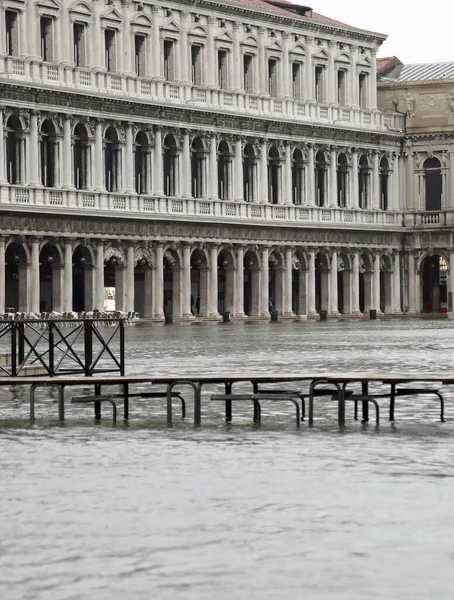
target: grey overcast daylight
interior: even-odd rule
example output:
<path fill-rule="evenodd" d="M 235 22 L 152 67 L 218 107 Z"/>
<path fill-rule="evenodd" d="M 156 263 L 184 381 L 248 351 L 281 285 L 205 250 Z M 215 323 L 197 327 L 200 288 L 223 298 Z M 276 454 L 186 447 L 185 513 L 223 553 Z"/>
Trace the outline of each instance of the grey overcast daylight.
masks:
<path fill-rule="evenodd" d="M 310 6 L 314 11 L 352 26 L 385 34 L 389 37 L 380 48 L 378 57 L 396 56 L 404 63 L 446 62 L 454 60 L 454 52 L 452 42 L 452 25 L 454 14 L 454 3 L 450 0 L 440 0 L 433 4 L 420 0 L 380 0 L 380 2 L 363 0 L 349 0 L 342 2 L 338 0 L 309 0 L 305 2 L 298 0 L 291 0 L 296 4 Z"/>

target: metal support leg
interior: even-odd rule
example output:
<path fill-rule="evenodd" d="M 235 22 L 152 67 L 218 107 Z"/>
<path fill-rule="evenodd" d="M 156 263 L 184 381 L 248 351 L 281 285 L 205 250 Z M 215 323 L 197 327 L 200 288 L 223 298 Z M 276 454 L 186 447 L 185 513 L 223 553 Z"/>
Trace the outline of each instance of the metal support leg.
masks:
<path fill-rule="evenodd" d="M 65 418 L 65 394 L 64 385 L 58 385 L 58 400 L 59 420 L 60 422 L 64 422 Z"/>
<path fill-rule="evenodd" d="M 174 387 L 177 386 L 188 385 L 193 389 L 194 395 L 194 424 L 201 424 L 201 390 L 202 386 L 201 383 L 197 384 L 192 381 L 181 380 L 183 381 L 176 381 L 172 383 L 167 385 L 167 421 L 168 425 L 172 425 L 172 392 Z"/>
<path fill-rule="evenodd" d="M 390 397 L 389 416 L 389 421 L 392 422 L 394 421 L 395 401 L 396 393 L 396 384 L 392 382 L 391 387 Z"/>
<path fill-rule="evenodd" d="M 124 420 L 128 420 L 129 418 L 129 384 L 125 383 L 124 385 L 123 383 L 124 404 Z"/>
<path fill-rule="evenodd" d="M 101 418 L 101 401 L 95 401 L 94 404 L 94 412 L 95 420 L 100 420 Z M 95 384 L 94 389 L 94 395 L 97 396 L 101 395 L 101 387 L 99 384 Z"/>
<path fill-rule="evenodd" d="M 226 423 L 231 423 L 232 421 L 232 401 L 230 400 L 226 400 L 225 405 L 225 413 Z M 229 395 L 231 395 L 232 391 L 232 383 L 226 381 L 225 386 L 225 393 Z"/>
<path fill-rule="evenodd" d="M 440 418 L 441 422 L 445 422 L 444 415 L 444 399 L 441 393 L 439 392 L 434 392 L 438 397 L 440 401 Z"/>
<path fill-rule="evenodd" d="M 362 404 L 362 417 L 363 423 L 367 423 L 369 420 L 369 402 L 367 401 L 363 401 Z M 368 382 L 362 382 L 362 395 L 367 396 L 368 394 L 369 386 Z"/>
<path fill-rule="evenodd" d="M 35 420 L 35 389 L 36 391 L 37 384 L 33 384 L 30 389 L 30 420 L 33 421 Z"/>
<path fill-rule="evenodd" d="M 339 425 L 344 426 L 345 424 L 345 390 L 343 386 L 342 387 L 336 384 L 333 384 L 337 386 L 338 390 L 338 421 Z"/>
<path fill-rule="evenodd" d="M 261 424 L 261 409 L 260 402 L 256 400 L 255 399 L 253 403 L 254 405 L 254 413 L 253 422 L 256 423 Z"/>

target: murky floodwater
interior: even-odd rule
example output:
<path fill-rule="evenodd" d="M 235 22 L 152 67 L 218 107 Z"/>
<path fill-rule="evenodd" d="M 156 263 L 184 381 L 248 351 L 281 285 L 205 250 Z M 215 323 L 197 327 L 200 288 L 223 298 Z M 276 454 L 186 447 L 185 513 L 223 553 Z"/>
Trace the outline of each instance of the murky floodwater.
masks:
<path fill-rule="evenodd" d="M 28 394 L 18 389 L 0 396 L 1 493 L 0 498 L 0 598 L 7 600 L 139 600 L 184 598 L 190 600 L 397 599 L 450 599 L 454 568 L 454 393 L 447 391 L 447 424 L 439 424 L 437 403 L 430 399 L 399 399 L 395 425 L 384 421 L 380 428 L 352 421 L 350 408 L 346 430 L 338 431 L 335 404 L 325 401 L 318 403 L 316 427 L 296 429 L 290 407 L 263 405 L 263 426 L 252 425 L 250 407 L 235 407 L 235 420 L 229 427 L 223 423 L 223 406 L 203 402 L 203 426 L 195 430 L 190 418 L 167 429 L 165 422 L 165 400 L 133 402 L 131 423 L 113 427 L 106 407 L 102 425 L 94 425 L 91 407 L 67 405 L 67 424 L 58 426 L 56 401 L 49 391 L 39 396 L 36 425 L 28 425 Z M 244 324 L 128 328 L 128 374 L 279 372 L 342 370 L 451 371 L 454 363 L 454 323 L 446 321 L 380 323 Z"/>

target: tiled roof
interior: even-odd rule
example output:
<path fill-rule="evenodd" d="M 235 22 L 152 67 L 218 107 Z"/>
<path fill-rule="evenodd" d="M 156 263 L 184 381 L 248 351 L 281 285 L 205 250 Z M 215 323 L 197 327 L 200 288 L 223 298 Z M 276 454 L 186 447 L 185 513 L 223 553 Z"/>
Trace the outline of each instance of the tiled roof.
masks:
<path fill-rule="evenodd" d="M 312 11 L 308 12 L 304 15 L 297 14 L 296 9 L 304 7 L 295 4 L 286 0 L 222 0 L 227 4 L 240 5 L 247 9 L 261 11 L 274 12 L 278 14 L 287 16 L 296 19 L 304 21 L 315 21 L 317 22 L 358 31 L 362 31 L 362 30 Z"/>
<path fill-rule="evenodd" d="M 417 81 L 425 81 L 446 79 L 450 79 L 454 78 L 454 62 L 444 62 L 440 63 L 413 64 L 407 65 L 399 64 L 382 75 L 387 79 L 404 82 Z"/>
<path fill-rule="evenodd" d="M 376 60 L 377 72 L 378 73 L 386 67 L 392 62 L 398 58 L 394 56 L 391 57 L 379 58 Z"/>

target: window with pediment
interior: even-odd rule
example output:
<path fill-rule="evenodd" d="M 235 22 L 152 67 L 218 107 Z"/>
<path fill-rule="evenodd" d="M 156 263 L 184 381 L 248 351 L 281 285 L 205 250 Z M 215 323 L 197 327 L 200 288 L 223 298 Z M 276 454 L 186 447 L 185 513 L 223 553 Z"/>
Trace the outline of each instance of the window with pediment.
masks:
<path fill-rule="evenodd" d="M 19 12 L 12 10 L 5 10 L 5 30 L 6 52 L 8 56 L 16 57 L 19 56 Z"/>

